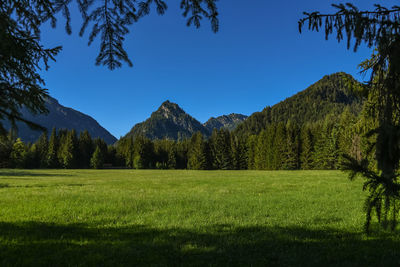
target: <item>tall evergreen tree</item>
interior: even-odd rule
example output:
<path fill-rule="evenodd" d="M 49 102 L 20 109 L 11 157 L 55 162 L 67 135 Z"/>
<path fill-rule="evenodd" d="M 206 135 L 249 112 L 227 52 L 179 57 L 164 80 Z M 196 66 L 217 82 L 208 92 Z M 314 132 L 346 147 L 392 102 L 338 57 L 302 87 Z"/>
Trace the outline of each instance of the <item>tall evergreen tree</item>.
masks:
<path fill-rule="evenodd" d="M 79 134 L 78 143 L 78 151 L 79 151 L 77 155 L 78 165 L 79 168 L 89 168 L 90 166 L 90 162 L 92 155 L 94 151 L 94 145 L 90 135 L 88 131 L 86 130 Z"/>
<path fill-rule="evenodd" d="M 49 144 L 47 134 L 45 133 L 43 133 L 35 143 L 37 152 L 39 157 L 39 168 L 46 168 L 47 166 L 47 157 Z"/>
<path fill-rule="evenodd" d="M 60 147 L 58 155 L 59 155 L 59 163 L 60 161 L 62 167 L 68 169 L 76 168 L 77 167 L 76 158 L 76 136 L 75 131 L 68 131 L 64 138 L 61 139 L 63 143 L 60 143 Z"/>
<path fill-rule="evenodd" d="M 94 169 L 99 169 L 103 167 L 104 161 L 104 155 L 101 148 L 98 146 L 96 146 L 96 148 L 90 160 L 90 166 Z"/>
<path fill-rule="evenodd" d="M 207 169 L 207 157 L 205 148 L 205 144 L 203 136 L 199 131 L 192 136 L 190 140 L 190 144 L 188 154 L 188 169 L 199 170 L 203 170 Z"/>
<path fill-rule="evenodd" d="M 254 162 L 255 169 L 262 170 L 267 169 L 267 154 L 270 153 L 270 147 L 268 147 L 267 140 L 267 132 L 263 129 L 258 136 L 257 141 L 256 150 L 255 148 L 256 153 L 255 157 Z"/>
<path fill-rule="evenodd" d="M 58 161 L 57 155 L 59 143 L 58 142 L 58 138 L 57 133 L 55 128 L 53 128 L 50 137 L 49 142 L 47 155 L 46 160 L 46 164 L 48 168 L 56 168 L 59 166 Z"/>
<path fill-rule="evenodd" d="M 299 128 L 297 124 L 291 121 L 288 121 L 286 125 L 286 149 L 284 157 L 285 157 L 284 161 L 283 166 L 284 169 L 293 170 L 299 169 L 300 165 L 300 132 Z"/>
<path fill-rule="evenodd" d="M 285 157 L 284 156 L 286 153 L 287 146 L 286 145 L 286 128 L 285 123 L 281 122 L 277 124 L 275 134 L 273 149 L 272 148 L 273 154 L 273 169 L 277 170 L 282 169 L 285 161 Z"/>
<path fill-rule="evenodd" d="M 189 146 L 190 140 L 185 139 L 180 141 L 176 144 L 177 168 L 180 169 L 186 169 L 188 165 L 188 156 Z"/>
<path fill-rule="evenodd" d="M 319 30 L 324 27 L 326 38 L 335 32 L 338 42 L 347 36 L 347 45 L 349 49 L 351 42 L 354 38 L 354 51 L 364 42 L 369 47 L 375 47 L 376 51 L 370 59 L 361 64 L 363 71 L 371 74 L 368 85 L 361 88 L 362 94 L 375 97 L 375 106 L 368 115 L 377 120 L 378 126 L 370 134 L 376 134 L 375 151 L 375 156 L 377 163 L 377 170 L 370 168 L 370 164 L 367 159 L 361 161 L 348 157 L 348 163 L 344 167 L 351 171 L 350 177 L 351 179 L 360 174 L 366 179 L 364 188 L 370 191 L 365 203 L 366 211 L 366 220 L 365 229 L 369 229 L 373 211 L 375 211 L 378 221 L 382 221 L 384 228 L 390 223 L 392 231 L 396 227 L 399 214 L 400 194 L 399 172 L 400 152 L 400 123 L 398 119 L 400 115 L 400 47 L 399 26 L 400 6 L 387 8 L 377 4 L 374 11 L 361 11 L 352 4 L 334 6 L 338 12 L 331 14 L 322 14 L 318 12 L 305 13 L 306 17 L 299 21 L 299 30 L 306 23 L 311 30 Z"/>
<path fill-rule="evenodd" d="M 232 154 L 232 149 L 230 132 L 227 130 L 222 129 L 214 131 L 211 137 L 210 145 L 211 153 L 213 160 L 213 164 L 214 168 L 219 169 L 225 170 L 234 169 Z"/>
<path fill-rule="evenodd" d="M 1 135 L 0 136 L 0 168 L 4 168 L 11 167 L 11 163 L 10 156 L 13 149 L 13 145 L 16 139 L 13 131 L 10 131 L 7 136 Z"/>
<path fill-rule="evenodd" d="M 154 168 L 155 166 L 155 162 L 153 161 L 154 155 L 154 145 L 149 139 L 142 136 L 139 136 L 135 138 L 133 146 L 134 153 L 133 156 L 133 167 L 136 169 L 145 169 Z"/>
<path fill-rule="evenodd" d="M 231 134 L 231 142 L 232 148 L 231 148 L 233 160 L 233 168 L 237 170 L 243 170 L 247 169 L 247 160 L 248 162 L 247 155 L 247 150 L 245 142 L 243 139 L 234 134 Z"/>
<path fill-rule="evenodd" d="M 167 168 L 170 169 L 176 169 L 177 167 L 177 155 L 176 144 L 174 143 L 170 143 L 170 146 L 169 146 L 167 151 L 168 153 Z"/>
<path fill-rule="evenodd" d="M 16 168 L 24 168 L 26 167 L 26 163 L 27 149 L 25 145 L 20 138 L 18 138 L 13 145 L 12 151 L 10 155 L 12 166 Z"/>
<path fill-rule="evenodd" d="M 307 125 L 304 125 L 301 131 L 301 150 L 300 159 L 301 169 L 309 170 L 314 168 L 314 143 L 315 141 L 313 132 L 310 124 L 305 124 Z"/>
<path fill-rule="evenodd" d="M 246 145 L 247 147 L 247 163 L 248 169 L 252 170 L 256 169 L 255 158 L 256 158 L 257 144 L 257 139 L 258 141 L 257 135 L 250 135 L 247 139 Z"/>

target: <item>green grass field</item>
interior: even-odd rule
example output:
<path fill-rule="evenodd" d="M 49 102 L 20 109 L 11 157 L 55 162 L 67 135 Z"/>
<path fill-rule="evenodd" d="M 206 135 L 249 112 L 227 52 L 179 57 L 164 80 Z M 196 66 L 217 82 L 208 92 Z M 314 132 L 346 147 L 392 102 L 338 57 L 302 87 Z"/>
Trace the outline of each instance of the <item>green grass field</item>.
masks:
<path fill-rule="evenodd" d="M 363 234 L 364 215 L 362 209 L 365 194 L 362 190 L 362 180 L 350 182 L 344 173 L 333 171 L 181 171 L 83 170 L 0 170 L 0 266 L 31 265 L 39 266 L 122 265 L 139 266 L 159 265 L 224 266 L 228 265 L 279 266 L 400 266 L 400 234 L 381 231 L 375 224 L 371 236 Z"/>

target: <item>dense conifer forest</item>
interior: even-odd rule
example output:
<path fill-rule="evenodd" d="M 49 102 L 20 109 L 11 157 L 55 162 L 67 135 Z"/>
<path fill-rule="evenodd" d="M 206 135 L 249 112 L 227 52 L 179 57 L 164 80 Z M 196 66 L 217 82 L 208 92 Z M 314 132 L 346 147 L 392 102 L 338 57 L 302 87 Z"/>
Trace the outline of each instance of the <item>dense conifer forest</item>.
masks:
<path fill-rule="evenodd" d="M 49 138 L 45 133 L 35 143 L 25 143 L 14 136 L 12 132 L 6 137 L 1 137 L 1 144 L 0 166 L 12 168 L 115 168 L 160 169 L 229 170 L 284 170 L 311 169 L 339 169 L 344 156 L 348 155 L 358 159 L 368 157 L 371 137 L 365 137 L 367 132 L 374 127 L 374 121 L 367 121 L 363 115 L 369 107 L 369 101 L 363 101 L 350 92 L 353 85 L 361 86 L 348 75 L 340 73 L 327 76 L 304 91 L 272 107 L 267 107 L 263 111 L 252 115 L 234 131 L 224 129 L 216 130 L 208 137 L 199 132 L 184 140 L 159 139 L 153 140 L 143 136 L 125 136 L 112 146 L 100 139 L 93 139 L 86 130 L 78 135 L 74 130 L 53 130 Z"/>
<path fill-rule="evenodd" d="M 141 136 L 136 138 L 128 137 L 122 139 L 114 145 L 108 145 L 101 139 L 92 139 L 87 131 L 83 132 L 78 136 L 74 130 L 69 131 L 65 130 L 57 131 L 53 130 L 49 139 L 45 133 L 34 143 L 25 143 L 11 133 L 6 137 L 2 137 L 1 144 L 0 166 L 15 168 L 87 168 L 120 167 L 143 169 L 190 169 L 205 170 L 209 169 L 236 170 L 252 169 L 257 170 L 334 169 L 339 168 L 342 155 L 346 154 L 358 158 L 366 154 L 367 145 L 361 137 L 366 130 L 360 120 L 347 108 L 338 116 L 329 114 L 322 120 L 311 123 L 300 124 L 294 121 L 271 123 L 258 134 L 243 135 L 225 130 L 214 130 L 210 138 L 206 139 L 199 131 L 189 139 L 177 141 L 167 139 L 161 140 L 151 140 Z"/>

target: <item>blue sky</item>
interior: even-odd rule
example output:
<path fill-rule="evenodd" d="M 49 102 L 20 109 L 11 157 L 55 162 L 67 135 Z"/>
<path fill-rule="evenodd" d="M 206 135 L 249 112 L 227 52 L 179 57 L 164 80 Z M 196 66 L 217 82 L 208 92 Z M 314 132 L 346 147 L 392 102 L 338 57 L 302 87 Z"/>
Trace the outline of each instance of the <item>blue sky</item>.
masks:
<path fill-rule="evenodd" d="M 146 119 L 167 99 L 178 104 L 187 112 L 203 123 L 212 116 L 234 113 L 250 114 L 262 110 L 265 106 L 275 104 L 306 88 L 327 74 L 343 71 L 351 74 L 357 79 L 361 80 L 357 67 L 358 63 L 370 56 L 371 51 L 362 46 L 357 53 L 346 49 L 345 43 L 338 44 L 334 37 L 326 42 L 323 33 L 305 31 L 299 35 L 297 22 L 303 11 L 313 11 L 332 12 L 331 3 L 342 3 L 322 0 L 285 0 L 277 1 L 255 0 L 222 0 L 218 2 L 220 17 L 220 30 L 216 35 L 211 31 L 209 23 L 204 20 L 200 29 L 186 27 L 185 19 L 181 15 L 178 0 L 168 0 L 168 12 L 163 16 L 152 14 L 131 27 L 131 32 L 124 45 L 134 65 L 131 69 L 126 65 L 119 69 L 111 71 L 104 67 L 95 66 L 94 61 L 99 49 L 98 41 L 87 47 L 87 34 L 83 38 L 78 37 L 81 21 L 79 13 L 74 9 L 72 15 L 73 34 L 69 36 L 65 33 L 61 17 L 57 29 L 52 29 L 48 24 L 42 28 L 42 41 L 47 46 L 63 45 L 63 51 L 58 55 L 56 63 L 52 63 L 49 71 L 43 73 L 50 95 L 58 99 L 61 104 L 78 110 L 91 116 L 118 138 L 128 132 L 133 125 Z M 374 3 L 390 6 L 399 1 L 381 1 L 359 0 L 351 2 L 363 9 L 371 9 Z"/>

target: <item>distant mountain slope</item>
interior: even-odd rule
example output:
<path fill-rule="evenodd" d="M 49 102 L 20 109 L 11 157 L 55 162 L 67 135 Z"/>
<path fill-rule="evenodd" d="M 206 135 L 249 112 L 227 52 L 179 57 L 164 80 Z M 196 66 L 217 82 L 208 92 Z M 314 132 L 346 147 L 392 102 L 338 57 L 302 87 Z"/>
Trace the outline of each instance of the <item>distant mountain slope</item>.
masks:
<path fill-rule="evenodd" d="M 216 118 L 213 117 L 208 120 L 204 125 L 211 133 L 213 129 L 224 129 L 233 130 L 248 117 L 244 115 L 232 113 L 232 114 L 220 116 Z"/>
<path fill-rule="evenodd" d="M 48 133 L 50 133 L 53 127 L 60 129 L 75 129 L 79 133 L 82 131 L 87 130 L 93 138 L 102 138 L 106 143 L 111 144 L 115 143 L 118 140 L 105 129 L 95 120 L 91 117 L 73 109 L 60 105 L 56 99 L 49 97 L 46 101 L 46 106 L 49 111 L 48 114 L 33 115 L 25 108 L 22 109 L 22 117 L 26 119 L 34 122 L 48 129 Z M 34 131 L 22 123 L 17 123 L 18 129 L 18 136 L 23 140 L 27 142 L 35 142 L 42 133 L 41 131 Z M 8 130 L 11 126 L 7 121 L 4 124 Z"/>
<path fill-rule="evenodd" d="M 361 109 L 362 101 L 351 92 L 349 83 L 359 83 L 351 75 L 342 72 L 324 76 L 322 79 L 300 92 L 271 107 L 266 107 L 263 111 L 254 113 L 250 116 L 241 124 L 237 127 L 236 132 L 240 134 L 257 134 L 270 123 L 275 122 L 286 122 L 289 120 L 295 121 L 300 124 L 307 122 L 314 122 L 323 119 L 328 113 L 340 114 L 345 107 L 349 107 L 352 112 L 356 115 Z"/>
<path fill-rule="evenodd" d="M 176 140 L 190 138 L 195 133 L 199 131 L 206 136 L 210 134 L 206 127 L 205 127 L 198 121 L 189 115 L 182 109 L 177 104 L 166 101 L 158 108 L 158 110 L 152 113 L 150 118 L 143 122 L 135 125 L 125 137 L 135 137 L 141 135 L 145 136 L 151 139 L 160 139 L 167 138 Z"/>

